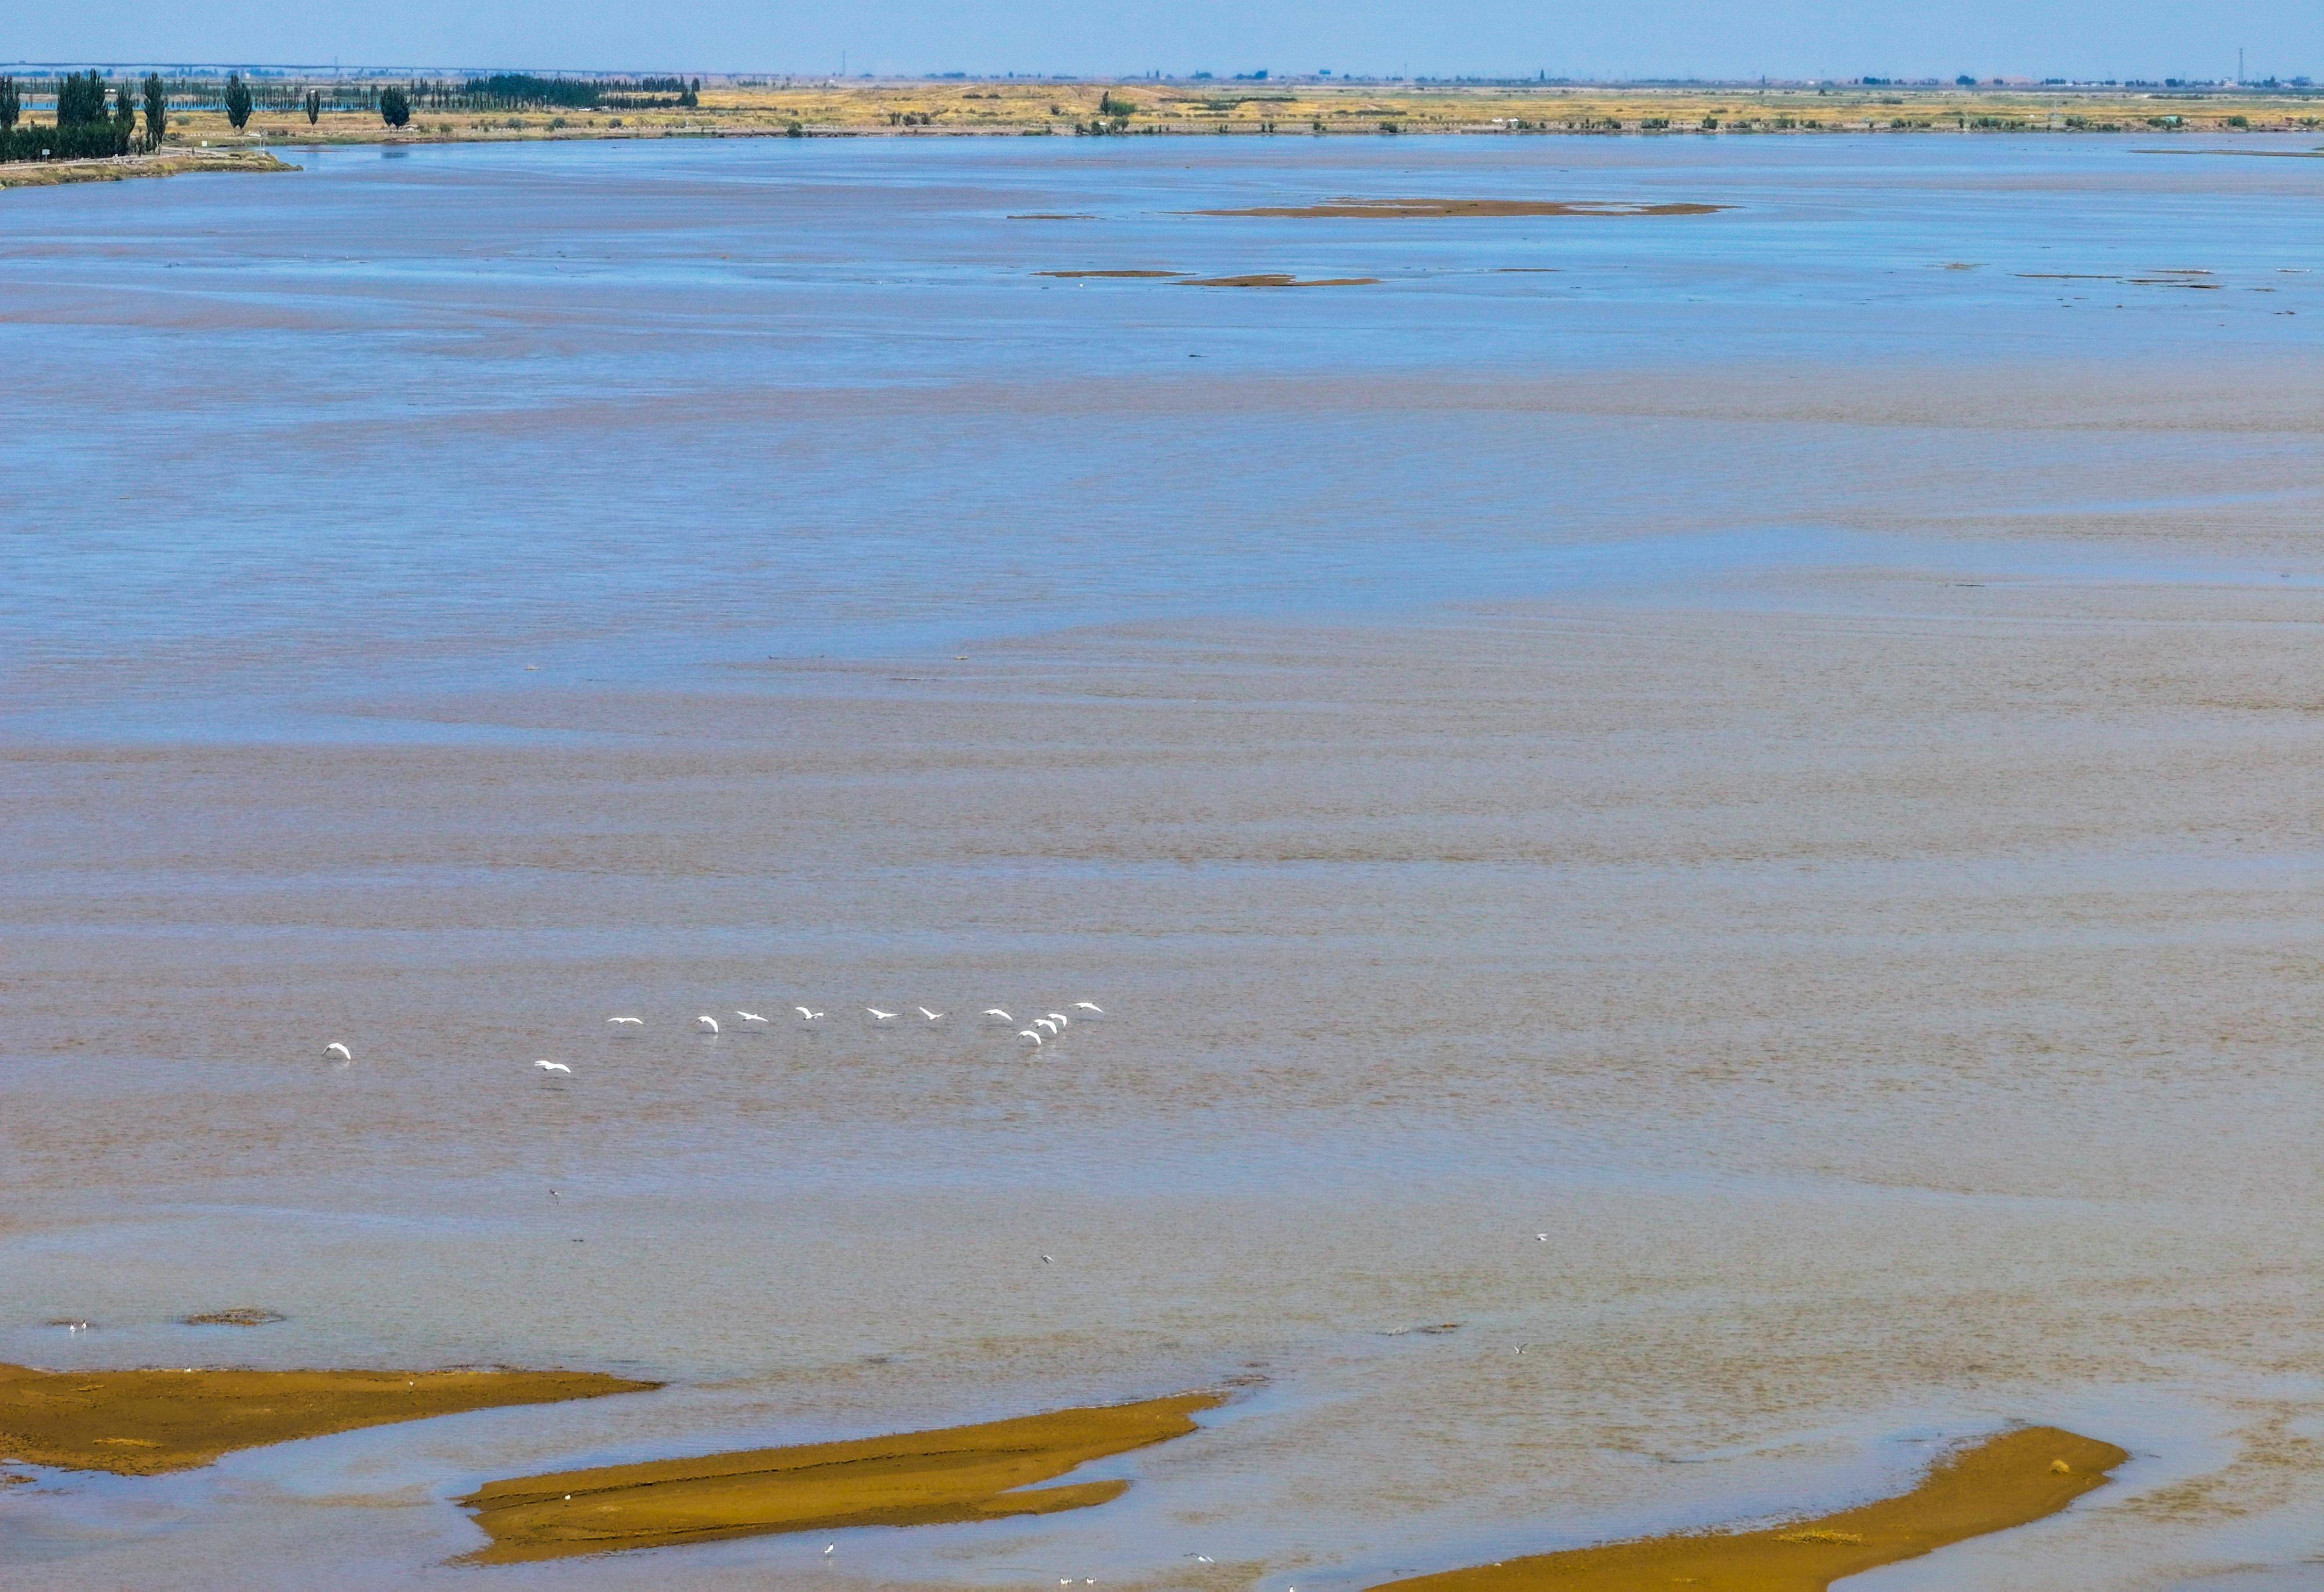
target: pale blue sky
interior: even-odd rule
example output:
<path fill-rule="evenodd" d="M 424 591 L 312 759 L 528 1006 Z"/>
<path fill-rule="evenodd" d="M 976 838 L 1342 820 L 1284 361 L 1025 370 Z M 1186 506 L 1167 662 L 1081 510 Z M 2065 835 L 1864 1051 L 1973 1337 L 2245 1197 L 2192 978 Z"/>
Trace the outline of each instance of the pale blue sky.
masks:
<path fill-rule="evenodd" d="M 2243 45 L 2250 76 L 2324 76 L 2324 0 L 1354 0 L 1331 6 L 1292 0 L 867 0 L 820 5 L 785 0 L 83 0 L 78 4 L 23 4 L 0 14 L 0 60 L 298 62 L 779 71 L 850 70 L 1107 73 L 1271 70 L 1446 74 L 1549 71 L 1554 76 L 1932 75 L 2231 76 Z"/>

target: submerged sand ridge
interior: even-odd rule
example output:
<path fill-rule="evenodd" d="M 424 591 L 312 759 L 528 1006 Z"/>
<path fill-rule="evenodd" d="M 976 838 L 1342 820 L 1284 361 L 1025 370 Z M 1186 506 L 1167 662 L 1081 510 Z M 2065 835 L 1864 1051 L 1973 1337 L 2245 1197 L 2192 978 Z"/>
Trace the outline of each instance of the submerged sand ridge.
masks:
<path fill-rule="evenodd" d="M 1545 200 L 1346 198 L 1308 205 L 1201 209 L 1191 213 L 1206 216 L 1304 218 L 1418 218 L 1568 217 L 1660 217 L 1711 215 L 1734 207 L 1698 202 L 1549 201 Z"/>
<path fill-rule="evenodd" d="M 1078 1509 L 1111 1501 L 1130 1484 L 1114 1479 L 1021 1491 L 1098 1458 L 1184 1436 L 1196 1429 L 1191 1415 L 1223 1402 L 1219 1394 L 1193 1393 L 1130 1404 L 1065 1410 L 988 1423 L 860 1439 L 693 1457 L 493 1482 L 460 1501 L 493 1540 L 472 1562 L 499 1563 L 777 1532 L 865 1526 L 948 1523 Z"/>
<path fill-rule="evenodd" d="M 1536 1587 L 1592 1592 L 1657 1592 L 1678 1585 L 1712 1592 L 1823 1592 L 1832 1582 L 1886 1564 L 1922 1556 L 1946 1545 L 2042 1519 L 2106 1483 L 2109 1472 L 2130 1458 L 2120 1447 L 2054 1428 L 2034 1427 L 2006 1432 L 1943 1459 L 1910 1492 L 1824 1517 L 1747 1532 L 1676 1535 L 1535 1556 L 1393 1582 L 1389 1586 L 1438 1592 L 1530 1592 Z"/>
<path fill-rule="evenodd" d="M 660 1384 L 593 1373 L 502 1370 L 417 1371 L 262 1371 L 207 1369 L 51 1372 L 18 1365 L 0 1365 L 0 1460 L 134 1476 L 204 1467 L 232 1450 L 485 1408 L 586 1398 L 651 1389 Z"/>

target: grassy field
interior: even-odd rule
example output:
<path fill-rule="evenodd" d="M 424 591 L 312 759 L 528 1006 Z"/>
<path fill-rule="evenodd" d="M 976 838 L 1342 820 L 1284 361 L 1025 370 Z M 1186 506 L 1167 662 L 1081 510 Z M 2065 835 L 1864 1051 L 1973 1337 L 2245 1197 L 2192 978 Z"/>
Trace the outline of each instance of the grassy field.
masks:
<path fill-rule="evenodd" d="M 373 111 L 326 111 L 312 127 L 301 113 L 261 111 L 240 134 L 214 109 L 173 110 L 170 143 L 180 145 L 746 135 L 813 135 L 1115 134 L 1794 134 L 1878 132 L 2324 132 L 2324 95 L 2252 90 L 2151 91 L 2043 88 L 1429 87 L 1256 82 L 1056 83 L 1023 80 L 800 81 L 785 84 L 704 83 L 699 107 L 635 110 L 437 111 L 420 104 L 408 128 L 390 130 Z"/>

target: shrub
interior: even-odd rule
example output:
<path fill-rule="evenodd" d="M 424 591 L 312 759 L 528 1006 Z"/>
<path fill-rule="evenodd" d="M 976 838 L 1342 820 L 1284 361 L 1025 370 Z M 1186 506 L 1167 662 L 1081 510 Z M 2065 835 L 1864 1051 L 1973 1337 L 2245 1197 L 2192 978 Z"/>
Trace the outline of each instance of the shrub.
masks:
<path fill-rule="evenodd" d="M 385 125 L 399 129 L 408 125 L 410 118 L 410 105 L 408 97 L 401 88 L 391 86 L 382 90 L 379 97 L 379 110 Z"/>
<path fill-rule="evenodd" d="M 24 125 L 0 138 L 0 162 L 38 161 L 42 159 L 78 160 L 110 158 L 128 153 L 132 125 L 107 118 L 91 122 L 81 122 L 67 125 Z"/>

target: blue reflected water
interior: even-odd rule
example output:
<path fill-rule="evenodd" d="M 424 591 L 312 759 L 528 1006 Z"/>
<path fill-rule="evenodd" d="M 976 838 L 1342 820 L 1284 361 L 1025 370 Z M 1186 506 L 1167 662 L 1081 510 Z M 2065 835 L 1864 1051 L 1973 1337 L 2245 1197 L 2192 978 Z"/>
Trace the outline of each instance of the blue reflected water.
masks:
<path fill-rule="evenodd" d="M 189 693 L 283 724 L 290 699 L 456 678 L 493 656 L 619 679 L 738 657 L 927 648 L 975 635 L 1202 612 L 1317 613 L 1515 597 L 1794 561 L 2016 568 L 2051 523 L 2018 527 L 2006 553 L 1957 522 L 2136 515 L 2257 492 L 2313 502 L 2287 463 L 2310 440 L 2062 412 L 2181 374 L 2312 356 L 2323 302 L 2312 217 L 2324 162 L 2148 152 L 2132 139 L 660 141 L 311 152 L 304 172 L 11 192 L 0 246 L 0 349 L 18 399 L 0 446 L 0 662 L 20 723 L 73 728 L 175 721 Z M 1346 195 L 1709 201 L 1729 209 L 1682 218 L 1307 221 L 1189 213 Z M 1371 286 L 1268 291 L 1038 274 L 1096 269 L 1379 277 Z M 2156 553 L 2082 541 L 2088 572 L 2136 572 Z M 2049 384 L 2039 425 L 2008 397 Z"/>

